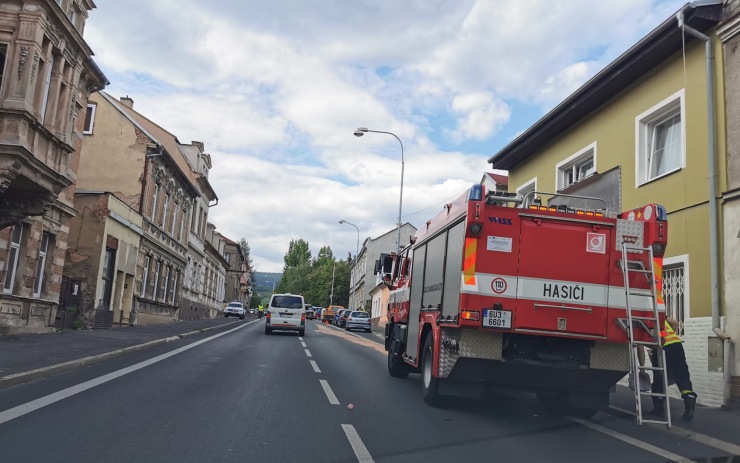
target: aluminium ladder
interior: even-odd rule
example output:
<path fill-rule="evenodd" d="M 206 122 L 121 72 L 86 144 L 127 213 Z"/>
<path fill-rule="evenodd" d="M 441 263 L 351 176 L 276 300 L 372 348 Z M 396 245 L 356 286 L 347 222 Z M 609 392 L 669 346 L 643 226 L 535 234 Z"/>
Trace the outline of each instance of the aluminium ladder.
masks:
<path fill-rule="evenodd" d="M 645 423 L 663 424 L 670 429 L 671 425 L 671 416 L 668 395 L 668 381 L 665 356 L 661 341 L 661 332 L 664 328 L 660 323 L 657 302 L 657 290 L 654 280 L 653 252 L 651 247 L 639 247 L 627 242 L 623 242 L 621 267 L 624 279 L 624 285 L 626 300 L 627 324 L 622 326 L 626 330 L 630 345 L 630 359 L 631 373 L 634 379 L 635 393 L 636 417 L 638 425 Z M 663 383 L 663 393 L 645 392 L 641 391 L 640 373 L 649 371 L 661 374 Z M 642 397 L 648 397 L 662 399 L 664 404 L 665 417 L 643 418 L 642 405 Z M 654 349 L 657 365 L 648 366 L 639 364 L 638 357 L 638 351 L 640 347 L 644 349 Z M 651 286 L 650 292 L 630 288 L 630 275 L 643 274 Z M 635 339 L 634 331 L 635 327 L 645 329 L 650 335 L 650 341 L 640 341 Z M 629 260 L 627 254 L 644 253 L 648 252 L 648 262 L 647 269 L 641 260 Z M 649 301 L 648 308 L 643 308 L 643 304 L 636 308 L 637 298 Z M 649 328 L 645 322 L 650 322 L 654 328 Z M 639 311 L 641 315 L 634 315 L 632 311 Z M 643 315 L 649 311 L 649 315 Z"/>

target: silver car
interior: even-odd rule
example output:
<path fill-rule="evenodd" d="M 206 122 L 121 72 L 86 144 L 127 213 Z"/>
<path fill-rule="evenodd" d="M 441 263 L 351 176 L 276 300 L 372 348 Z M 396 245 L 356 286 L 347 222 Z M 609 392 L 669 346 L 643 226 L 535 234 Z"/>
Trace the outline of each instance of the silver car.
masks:
<path fill-rule="evenodd" d="M 371 332 L 371 324 L 370 317 L 368 313 L 363 311 L 351 311 L 347 317 L 345 323 L 345 328 L 348 332 L 353 329 L 362 329 L 367 332 Z"/>

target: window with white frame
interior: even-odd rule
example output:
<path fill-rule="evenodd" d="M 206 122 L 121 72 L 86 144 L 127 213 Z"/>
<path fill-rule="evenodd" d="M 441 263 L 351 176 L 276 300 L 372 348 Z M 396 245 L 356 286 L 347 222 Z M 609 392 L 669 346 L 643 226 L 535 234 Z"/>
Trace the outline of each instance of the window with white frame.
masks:
<path fill-rule="evenodd" d="M 689 296 L 689 277 L 688 254 L 670 258 L 665 258 L 663 262 L 662 281 L 662 293 L 666 310 L 666 315 L 676 319 L 679 323 L 679 335 L 683 334 L 684 321 L 690 317 L 688 304 Z"/>
<path fill-rule="evenodd" d="M 684 120 L 685 118 L 684 91 L 682 90 L 662 101 L 636 118 L 636 161 L 637 165 L 636 174 L 636 186 L 640 185 L 681 169 L 685 166 Z"/>
<path fill-rule="evenodd" d="M 161 297 L 161 300 L 166 303 L 168 295 L 168 293 L 170 282 L 170 273 L 171 269 L 170 265 L 165 267 L 165 272 L 163 276 L 163 289 Z"/>
<path fill-rule="evenodd" d="M 161 261 L 157 261 L 155 264 L 155 271 L 154 275 L 152 299 L 155 300 L 157 299 L 157 294 L 159 286 L 159 282 L 161 266 Z"/>
<path fill-rule="evenodd" d="M 558 191 L 566 188 L 595 173 L 596 169 L 596 143 L 593 143 L 579 151 L 556 165 L 556 183 Z"/>
<path fill-rule="evenodd" d="M 170 302 L 173 306 L 175 303 L 175 297 L 176 297 L 178 281 L 180 272 L 178 271 L 180 270 L 176 270 L 174 276 L 174 280 L 173 280 L 171 296 Z"/>
<path fill-rule="evenodd" d="M 0 88 L 2 88 L 2 83 L 5 70 L 6 61 L 8 46 L 6 43 L 0 43 Z"/>
<path fill-rule="evenodd" d="M 46 266 L 47 254 L 49 245 L 50 235 L 45 232 L 42 235 L 42 239 L 40 244 L 36 270 L 33 297 L 40 297 L 44 278 L 44 271 Z"/>
<path fill-rule="evenodd" d="M 96 109 L 96 104 L 88 104 L 86 112 L 84 125 L 83 134 L 90 135 L 94 132 L 93 131 Z"/>
<path fill-rule="evenodd" d="M 152 223 L 156 221 L 157 210 L 158 204 L 159 184 L 155 183 L 153 195 L 152 206 L 152 213 L 151 217 Z"/>
<path fill-rule="evenodd" d="M 9 294 L 13 292 L 15 282 L 15 278 L 18 265 L 21 245 L 22 233 L 24 228 L 22 224 L 14 225 L 11 235 L 10 249 L 6 263 L 6 271 L 3 289 L 4 293 Z"/>
<path fill-rule="evenodd" d="M 536 191 L 537 187 L 537 179 L 536 177 L 520 185 L 516 190 L 517 195 L 523 199 L 527 196 L 526 201 L 531 204 L 532 200 L 534 199 L 534 195 L 526 196 L 530 193 Z M 518 207 L 523 207 L 528 206 L 523 201 Z"/>
<path fill-rule="evenodd" d="M 179 229 L 177 237 L 178 240 L 181 240 L 182 236 L 182 233 L 185 226 L 185 222 L 187 221 L 187 209 L 183 208 L 182 211 L 182 215 Z"/>
<path fill-rule="evenodd" d="M 164 201 L 164 205 L 163 212 L 160 225 L 163 229 L 165 228 L 167 221 L 167 217 L 170 200 L 171 196 L 169 192 L 165 193 Z"/>
<path fill-rule="evenodd" d="M 177 220 L 177 218 L 179 206 L 176 202 L 173 208 L 173 213 L 171 222 L 170 227 L 170 236 L 174 236 Z"/>
<path fill-rule="evenodd" d="M 143 270 L 142 282 L 141 291 L 141 297 L 145 297 L 146 295 L 146 291 L 147 287 L 149 270 L 150 262 L 150 257 L 146 255 Z"/>

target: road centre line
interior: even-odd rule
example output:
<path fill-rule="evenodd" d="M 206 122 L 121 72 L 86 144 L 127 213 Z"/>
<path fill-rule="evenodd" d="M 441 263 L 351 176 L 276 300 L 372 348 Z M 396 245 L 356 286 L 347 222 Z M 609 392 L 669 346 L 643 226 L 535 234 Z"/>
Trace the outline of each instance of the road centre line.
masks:
<path fill-rule="evenodd" d="M 305 342 L 301 342 L 302 347 L 306 348 L 307 346 Z"/>
<path fill-rule="evenodd" d="M 696 463 L 690 459 L 653 445 L 649 444 L 638 439 L 618 432 L 592 422 L 582 419 L 573 417 L 569 417 L 569 419 L 583 426 L 604 434 L 632 445 L 655 454 L 667 460 L 676 462 L 677 463 Z"/>
<path fill-rule="evenodd" d="M 240 326 L 229 330 L 195 342 L 136 364 L 107 374 L 48 395 L 0 412 L 0 424 L 2 424 L 62 400 L 118 378 L 146 367 L 196 347 L 200 345 L 245 327 L 258 321 L 257 320 L 240 325 Z"/>
<path fill-rule="evenodd" d="M 340 403 L 326 380 L 319 380 L 322 387 L 331 405 L 339 405 Z"/>
<path fill-rule="evenodd" d="M 740 446 L 735 444 L 718 439 L 711 436 L 700 433 L 674 425 L 669 429 L 664 430 L 675 435 L 689 439 L 707 446 L 715 448 L 733 455 L 740 455 Z M 622 408 L 610 404 L 610 408 L 625 415 L 635 416 L 635 412 Z"/>
<path fill-rule="evenodd" d="M 359 463 L 374 463 L 373 459 L 353 425 L 349 424 L 341 424 L 342 427 L 357 458 Z"/>
<path fill-rule="evenodd" d="M 306 353 L 307 357 L 312 357 L 312 355 L 308 349 L 304 349 L 305 353 Z"/>
<path fill-rule="evenodd" d="M 299 341 L 303 341 L 303 337 L 300 337 L 299 335 L 299 339 L 298 337 Z"/>
<path fill-rule="evenodd" d="M 321 371 L 318 366 L 316 362 L 314 360 L 310 360 L 310 362 L 315 373 L 321 373 Z"/>

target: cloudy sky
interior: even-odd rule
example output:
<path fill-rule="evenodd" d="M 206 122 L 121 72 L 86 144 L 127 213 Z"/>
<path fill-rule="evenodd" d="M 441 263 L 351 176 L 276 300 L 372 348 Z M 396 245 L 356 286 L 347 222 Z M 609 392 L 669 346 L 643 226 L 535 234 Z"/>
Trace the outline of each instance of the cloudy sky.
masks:
<path fill-rule="evenodd" d="M 314 255 L 326 244 L 342 259 L 355 250 L 357 229 L 337 223 L 341 218 L 359 227 L 360 243 L 394 228 L 397 221 L 401 167 L 400 143 L 390 135 L 368 134 L 360 139 L 352 135 L 357 126 L 394 133 L 403 141 L 405 166 L 402 220 L 418 227 L 441 210 L 443 203 L 457 196 L 491 169 L 486 160 L 620 54 L 680 8 L 684 1 L 664 0 L 98 0 L 88 20 L 84 36 L 95 52 L 95 59 L 112 84 L 106 90 L 115 97 L 131 96 L 136 109 L 177 136 L 181 142 L 203 141 L 214 162 L 209 178 L 220 199 L 208 217 L 226 237 L 248 239 L 257 271 L 281 271 L 290 239 L 307 239 Z"/>

